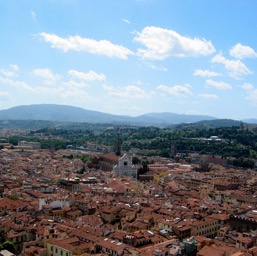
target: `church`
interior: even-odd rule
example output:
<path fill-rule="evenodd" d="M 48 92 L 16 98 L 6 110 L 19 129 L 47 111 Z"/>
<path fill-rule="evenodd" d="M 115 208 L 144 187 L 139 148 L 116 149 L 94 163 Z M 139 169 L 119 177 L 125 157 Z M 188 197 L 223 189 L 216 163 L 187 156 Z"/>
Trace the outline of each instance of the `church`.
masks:
<path fill-rule="evenodd" d="M 122 154 L 124 155 L 119 158 L 119 161 L 117 165 L 113 167 L 113 171 L 117 174 L 122 176 L 126 176 L 131 177 L 137 179 L 137 175 L 138 171 L 137 168 L 132 165 L 132 157 L 126 154 Z"/>
<path fill-rule="evenodd" d="M 137 179 L 138 172 L 137 168 L 133 166 L 132 161 L 132 157 L 127 154 L 126 153 L 121 156 L 121 143 L 120 136 L 118 133 L 118 136 L 116 146 L 116 156 L 118 156 L 119 157 L 118 164 L 113 167 L 113 171 L 117 174 L 121 176 L 125 176 Z"/>

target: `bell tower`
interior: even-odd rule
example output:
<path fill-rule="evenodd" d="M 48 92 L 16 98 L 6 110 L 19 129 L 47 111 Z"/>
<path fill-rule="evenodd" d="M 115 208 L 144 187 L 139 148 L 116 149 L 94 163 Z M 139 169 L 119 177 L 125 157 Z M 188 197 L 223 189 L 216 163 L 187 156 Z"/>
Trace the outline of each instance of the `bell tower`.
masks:
<path fill-rule="evenodd" d="M 115 152 L 116 156 L 121 156 L 121 145 L 120 132 L 118 132 L 118 136 L 116 142 Z"/>

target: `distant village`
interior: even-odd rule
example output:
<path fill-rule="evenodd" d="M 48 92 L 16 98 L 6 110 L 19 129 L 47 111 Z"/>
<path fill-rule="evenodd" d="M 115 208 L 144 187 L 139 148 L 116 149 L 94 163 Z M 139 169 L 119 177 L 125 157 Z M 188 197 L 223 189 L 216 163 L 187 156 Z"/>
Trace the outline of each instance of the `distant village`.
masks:
<path fill-rule="evenodd" d="M 257 172 L 253 169 L 234 168 L 228 165 L 225 159 L 218 156 L 193 154 L 185 156 L 177 153 L 175 147 L 171 148 L 171 158 L 138 156 L 135 151 L 123 152 L 122 146 L 118 140 L 115 150 L 92 142 L 80 150 L 71 147 L 65 150 L 42 150 L 38 142 L 20 141 L 17 147 L 7 143 L 2 143 L 0 153 L 0 256 L 20 255 L 25 256 L 45 256 L 106 255 L 181 256 L 257 256 Z M 139 158 L 138 164 L 133 163 L 133 157 Z M 89 160 L 84 162 L 81 156 L 87 156 Z M 211 140 L 218 140 L 216 136 Z"/>

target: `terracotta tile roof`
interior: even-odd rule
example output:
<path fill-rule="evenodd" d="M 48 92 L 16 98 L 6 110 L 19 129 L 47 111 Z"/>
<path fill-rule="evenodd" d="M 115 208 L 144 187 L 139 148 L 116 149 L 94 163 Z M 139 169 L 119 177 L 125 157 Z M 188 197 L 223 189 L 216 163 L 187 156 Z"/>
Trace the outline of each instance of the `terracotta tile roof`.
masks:
<path fill-rule="evenodd" d="M 216 247 L 205 246 L 198 252 L 198 256 L 226 256 L 226 252 L 223 250 Z"/>

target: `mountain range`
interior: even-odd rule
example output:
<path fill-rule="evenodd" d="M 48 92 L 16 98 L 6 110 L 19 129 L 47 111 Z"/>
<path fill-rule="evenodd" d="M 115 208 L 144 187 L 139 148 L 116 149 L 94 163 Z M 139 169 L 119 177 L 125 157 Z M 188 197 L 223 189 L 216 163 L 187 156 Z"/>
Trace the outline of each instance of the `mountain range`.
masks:
<path fill-rule="evenodd" d="M 171 113 L 150 113 L 142 115 L 135 117 L 124 115 L 115 115 L 96 111 L 88 110 L 82 108 L 71 106 L 66 105 L 44 104 L 40 104 L 36 105 L 25 105 L 19 106 L 4 110 L 0 110 L 0 120 L 41 120 L 59 122 L 76 122 L 99 123 L 117 123 L 141 125 L 168 124 L 173 124 L 193 122 L 197 122 L 203 120 L 212 120 L 217 118 L 209 116 L 191 115 L 186 115 Z"/>
<path fill-rule="evenodd" d="M 126 115 L 115 115 L 96 111 L 88 110 L 82 108 L 71 106 L 66 105 L 46 104 L 38 104 L 36 105 L 24 105 L 11 108 L 4 110 L 0 110 L 0 120 L 41 120 L 55 122 L 75 122 L 98 123 L 115 123 L 137 125 L 153 125 L 162 126 L 178 124 L 183 123 L 193 123 L 205 120 L 214 120 L 219 119 L 213 116 L 199 115 L 188 115 L 165 112 L 163 113 L 150 113 L 134 117 Z M 249 119 L 250 123 L 257 123 L 257 119 Z"/>

